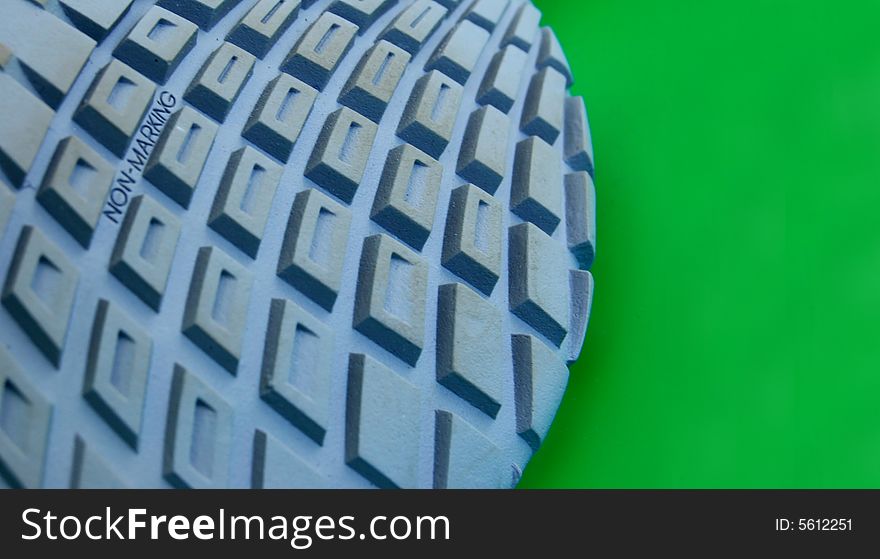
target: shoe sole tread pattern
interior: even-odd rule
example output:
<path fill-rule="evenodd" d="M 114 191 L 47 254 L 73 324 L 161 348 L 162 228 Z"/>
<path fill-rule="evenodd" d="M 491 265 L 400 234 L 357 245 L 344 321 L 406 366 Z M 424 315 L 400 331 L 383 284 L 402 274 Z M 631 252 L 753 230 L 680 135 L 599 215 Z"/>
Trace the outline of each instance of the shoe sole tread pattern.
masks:
<path fill-rule="evenodd" d="M 579 356 L 592 302 L 595 217 L 592 151 L 583 100 L 569 95 L 571 74 L 558 43 L 529 0 L 316 0 L 137 0 L 115 3 L 112 15 L 80 1 L 3 0 L 22 22 L 48 22 L 28 36 L 0 21 L 0 446 L 1 485 L 29 487 L 512 487 L 547 433 L 568 382 L 568 365 Z M 49 44 L 76 46 L 62 52 Z"/>

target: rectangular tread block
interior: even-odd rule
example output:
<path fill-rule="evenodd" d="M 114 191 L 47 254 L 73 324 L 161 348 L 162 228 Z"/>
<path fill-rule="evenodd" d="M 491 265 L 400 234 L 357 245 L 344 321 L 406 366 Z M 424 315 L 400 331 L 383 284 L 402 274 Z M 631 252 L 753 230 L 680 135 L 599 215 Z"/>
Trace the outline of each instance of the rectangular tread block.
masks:
<path fill-rule="evenodd" d="M 394 44 L 413 55 L 417 54 L 426 41 L 430 38 L 440 25 L 448 12 L 447 8 L 431 0 L 417 0 L 400 13 L 384 31 L 380 34 L 380 38 Z"/>
<path fill-rule="evenodd" d="M 549 235 L 553 234 L 561 221 L 563 210 L 563 192 L 562 163 L 557 151 L 540 138 L 532 136 L 518 143 L 516 150 L 511 196 L 511 210 L 524 220 L 535 224 Z"/>
<path fill-rule="evenodd" d="M 256 489 L 324 489 L 330 488 L 328 482 L 321 474 L 285 445 L 274 437 L 260 430 L 256 430 L 254 435 L 252 477 L 251 488 Z"/>
<path fill-rule="evenodd" d="M 351 204 L 364 175 L 367 163 L 378 129 L 375 123 L 345 106 L 330 115 L 327 119 L 306 166 L 305 176 L 347 204 Z"/>
<path fill-rule="evenodd" d="M 179 64 L 195 45 L 198 29 L 195 24 L 159 6 L 152 6 L 114 50 L 114 56 L 150 79 L 161 84 L 165 84 Z"/>
<path fill-rule="evenodd" d="M 20 235 L 2 293 L 2 303 L 25 332 L 55 367 L 59 366 L 71 316 L 78 282 L 78 271 L 62 250 L 33 226 L 25 226 Z"/>
<path fill-rule="evenodd" d="M 492 105 L 506 114 L 511 110 L 519 94 L 520 84 L 528 63 L 528 56 L 521 50 L 513 46 L 508 46 L 497 53 L 493 58 L 478 91 L 477 100 L 481 105 Z"/>
<path fill-rule="evenodd" d="M 137 451 L 143 416 L 144 405 L 152 351 L 152 341 L 144 329 L 117 306 L 102 298 L 98 303 L 92 328 L 83 388 L 83 396 L 112 429 L 133 449 Z"/>
<path fill-rule="evenodd" d="M 457 165 L 457 174 L 494 196 L 505 174 L 510 130 L 510 118 L 493 106 L 488 105 L 474 111 L 469 119 Z"/>
<path fill-rule="evenodd" d="M 184 99 L 212 118 L 222 123 L 226 117 L 252 73 L 256 58 L 252 54 L 231 43 L 224 42 L 207 60 L 186 91 Z"/>
<path fill-rule="evenodd" d="M 231 155 L 216 195 L 208 221 L 209 225 L 251 258 L 256 258 L 283 169 L 282 167 L 252 147 L 248 146 L 235 152 Z"/>
<path fill-rule="evenodd" d="M 565 122 L 564 126 L 565 154 L 566 161 L 574 170 L 587 172 L 592 177 L 594 173 L 592 142 L 585 104 L 583 97 L 568 97 L 565 102 Z"/>
<path fill-rule="evenodd" d="M 386 41 L 379 41 L 365 54 L 340 94 L 338 102 L 351 108 L 378 124 L 394 94 L 412 56 L 402 49 Z"/>
<path fill-rule="evenodd" d="M 236 374 L 243 344 L 244 330 L 251 292 L 252 273 L 217 247 L 202 247 L 198 253 L 183 316 L 182 331 L 188 338 L 230 373 Z"/>
<path fill-rule="evenodd" d="M 52 411 L 52 407 L 48 400 L 38 392 L 28 379 L 25 373 L 13 359 L 4 344 L 0 344 L 0 478 L 5 478 L 11 487 L 38 488 L 42 480 Z"/>
<path fill-rule="evenodd" d="M 521 130 L 526 134 L 540 137 L 549 144 L 553 145 L 563 128 L 563 118 L 566 90 L 565 77 L 553 68 L 547 67 L 535 74 L 530 84 L 527 94 L 521 121 Z"/>
<path fill-rule="evenodd" d="M 279 259 L 277 275 L 328 311 L 332 310 L 342 284 L 342 276 L 351 222 L 351 211 L 315 189 L 310 189 L 297 194 L 292 208 Z"/>
<path fill-rule="evenodd" d="M 228 41 L 237 45 L 257 57 L 262 59 L 296 18 L 301 4 L 300 0 L 259 0 L 233 29 L 227 37 Z"/>
<path fill-rule="evenodd" d="M 462 85 L 466 83 L 474 69 L 490 37 L 490 33 L 467 19 L 457 24 L 435 51 L 425 67 L 425 71 L 437 70 L 442 72 Z"/>
<path fill-rule="evenodd" d="M 338 65 L 350 49 L 358 32 L 358 26 L 334 13 L 324 12 L 299 40 L 281 66 L 281 70 L 292 75 L 319 90 L 323 90 Z"/>
<path fill-rule="evenodd" d="M 1 179 L 0 182 L 0 239 L 3 238 L 6 228 L 14 209 L 16 198 L 15 194 L 10 189 Z"/>
<path fill-rule="evenodd" d="M 573 76 L 569 64 L 562 48 L 553 30 L 548 27 L 541 28 L 541 42 L 536 67 L 540 69 L 547 67 L 552 67 L 562 74 L 566 78 L 566 87 L 571 87 L 573 83 Z"/>
<path fill-rule="evenodd" d="M 455 189 L 452 193 L 447 218 L 442 255 L 442 265 L 486 295 L 491 295 L 500 276 L 502 263 L 503 210 L 501 204 L 485 191 L 468 184 Z"/>
<path fill-rule="evenodd" d="M 333 330 L 291 301 L 282 299 L 272 299 L 261 372 L 260 395 L 269 405 L 319 445 L 323 444 L 325 434 L 329 426 L 331 407 L 330 392 L 333 375 L 332 366 L 334 339 Z"/>
<path fill-rule="evenodd" d="M 371 216 L 373 220 L 417 250 L 422 250 L 433 228 L 443 171 L 438 161 L 408 144 L 404 144 L 394 149 L 389 153 L 372 209 Z"/>
<path fill-rule="evenodd" d="M 462 283 L 440 285 L 439 291 L 437 325 L 437 353 L 436 378 L 439 383 L 493 419 L 497 417 L 504 394 L 506 369 L 501 361 L 502 356 L 507 354 L 502 328 L 502 317 L 498 308 Z"/>
<path fill-rule="evenodd" d="M 227 482 L 232 429 L 233 409 L 212 389 L 195 375 L 190 373 L 178 363 L 174 370 L 167 417 L 163 458 L 163 476 L 176 488 L 209 489 L 218 489 L 226 487 Z"/>
<path fill-rule="evenodd" d="M 464 18 L 474 23 L 490 32 L 492 32 L 503 16 L 509 4 L 509 0 L 476 0 L 466 12 Z"/>
<path fill-rule="evenodd" d="M 147 195 L 142 195 L 133 199 L 121 226 L 110 260 L 109 271 L 151 308 L 158 312 L 166 287 L 180 234 L 180 223 L 176 217 L 155 200 Z"/>
<path fill-rule="evenodd" d="M 509 231 L 509 303 L 511 311 L 559 348 L 567 335 L 570 322 L 568 264 L 570 256 L 564 248 L 536 226 L 528 222 L 512 226 Z"/>
<path fill-rule="evenodd" d="M 89 444 L 88 446 L 81 436 L 77 435 L 74 441 L 74 454 L 71 466 L 71 472 L 70 489 L 128 489 L 126 485 L 112 469 L 108 463 Z"/>
<path fill-rule="evenodd" d="M 234 7 L 241 1 L 239 0 L 159 0 L 158 4 L 186 18 L 206 31 L 212 29 L 214 25 L 218 22 Z"/>
<path fill-rule="evenodd" d="M 295 144 L 311 112 L 318 93 L 314 88 L 287 74 L 281 74 L 268 85 L 260 98 L 243 130 L 242 136 L 282 163 L 286 163 Z"/>
<path fill-rule="evenodd" d="M 335 0 L 328 9 L 328 11 L 336 14 L 357 25 L 362 33 L 371 26 L 374 22 L 397 2 L 397 0 Z"/>
<path fill-rule="evenodd" d="M 591 272 L 580 270 L 570 270 L 571 305 L 571 322 L 567 360 L 569 364 L 575 363 L 579 357 L 583 347 L 590 317 L 594 290 L 594 280 Z"/>
<path fill-rule="evenodd" d="M 512 473 L 504 470 L 501 450 L 494 443 L 468 422 L 452 412 L 437 410 L 435 414 L 435 432 L 434 489 L 503 489 L 511 487 Z"/>
<path fill-rule="evenodd" d="M 541 17 L 541 12 L 535 7 L 531 1 L 525 2 L 518 11 L 502 39 L 501 47 L 512 45 L 520 48 L 523 52 L 528 52 L 533 44 L 538 33 Z"/>
<path fill-rule="evenodd" d="M 517 432 L 535 452 L 539 448 L 551 425 L 568 383 L 569 371 L 566 363 L 545 345 L 534 337 L 526 335 L 512 335 L 516 416 L 516 426 Z"/>
<path fill-rule="evenodd" d="M 185 106 L 170 116 L 145 166 L 143 175 L 157 188 L 183 208 L 188 208 L 214 141 L 218 125 L 189 106 Z"/>
<path fill-rule="evenodd" d="M 596 251 L 596 197 L 594 184 L 592 178 L 585 172 L 577 172 L 565 176 L 566 215 L 568 247 L 577 259 L 579 266 L 582 270 L 589 270 L 594 260 Z"/>
<path fill-rule="evenodd" d="M 61 141 L 58 145 L 37 194 L 38 201 L 84 248 L 88 248 L 113 182 L 115 170 L 101 155 L 76 136 L 71 136 Z"/>
<path fill-rule="evenodd" d="M 369 356 L 361 354 L 350 354 L 346 411 L 345 459 L 348 465 L 378 487 L 385 488 L 412 488 L 417 486 L 420 438 L 419 430 L 421 407 L 418 389 L 408 381 Z"/>
<path fill-rule="evenodd" d="M 68 93 L 87 62 L 96 44 L 94 40 L 50 12 L 21 1 L 4 1 L 0 18 L 0 42 L 7 47 L 19 62 L 25 76 L 45 103 L 56 109 Z"/>
<path fill-rule="evenodd" d="M 69 17 L 76 27 L 93 39 L 99 42 L 112 31 L 131 6 L 133 0 L 60 0 L 60 4 L 65 14 Z"/>
<path fill-rule="evenodd" d="M 19 84 L 8 74 L 0 73 L 0 166 L 15 186 L 20 187 L 33 162 L 49 128 L 55 113 L 50 107 Z"/>
<path fill-rule="evenodd" d="M 383 234 L 378 234 L 365 239 L 359 270 L 353 324 L 354 328 L 409 365 L 415 367 L 424 346 L 428 268 L 426 262 L 414 252 L 402 244 Z"/>
<path fill-rule="evenodd" d="M 92 136 L 118 157 L 123 157 L 133 136 L 140 125 L 153 99 L 156 87 L 154 83 L 125 63 L 114 59 L 97 75 L 74 115 L 74 120 Z"/>
<path fill-rule="evenodd" d="M 448 146 L 459 112 L 463 95 L 463 87 L 445 75 L 437 71 L 432 71 L 419 79 L 414 87 L 398 127 L 397 136 L 438 160 Z"/>

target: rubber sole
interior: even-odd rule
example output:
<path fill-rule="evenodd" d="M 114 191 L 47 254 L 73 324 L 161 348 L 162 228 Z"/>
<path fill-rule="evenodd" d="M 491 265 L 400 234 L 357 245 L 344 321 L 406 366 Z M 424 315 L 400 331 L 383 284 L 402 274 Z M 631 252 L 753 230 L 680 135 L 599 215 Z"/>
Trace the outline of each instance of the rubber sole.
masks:
<path fill-rule="evenodd" d="M 512 487 L 547 433 L 568 382 L 568 366 L 581 352 L 592 298 L 595 239 L 593 161 L 584 102 L 567 94 L 572 75 L 555 36 L 529 1 L 240 0 L 3 0 L 0 33 L 0 260 L 0 474 L 11 487 Z"/>

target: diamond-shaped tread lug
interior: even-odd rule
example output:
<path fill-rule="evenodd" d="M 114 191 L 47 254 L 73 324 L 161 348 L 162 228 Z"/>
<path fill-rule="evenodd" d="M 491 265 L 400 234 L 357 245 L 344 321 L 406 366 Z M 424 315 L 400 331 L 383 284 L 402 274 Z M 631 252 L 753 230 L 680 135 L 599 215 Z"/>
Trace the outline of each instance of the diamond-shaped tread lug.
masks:
<path fill-rule="evenodd" d="M 88 133 L 118 157 L 123 157 L 137 129 L 147 112 L 156 88 L 155 84 L 146 77 L 121 61 L 114 59 L 97 75 L 81 104 L 74 115 L 74 121 L 84 128 Z"/>
<path fill-rule="evenodd" d="M 415 367 L 424 346 L 425 328 L 425 310 L 428 270 L 427 263 L 417 254 L 397 241 L 383 234 L 365 238 L 358 279 L 353 324 L 354 328 L 409 365 Z"/>
<path fill-rule="evenodd" d="M 83 387 L 83 396 L 115 432 L 133 449 L 137 449 L 143 417 L 144 405 L 152 351 L 152 341 L 145 330 L 117 306 L 102 298 L 98 303 L 92 328 Z"/>
<path fill-rule="evenodd" d="M 94 40 L 50 12 L 21 1 L 4 1 L 0 18 L 0 41 L 18 61 L 25 76 L 41 99 L 51 107 L 58 108 L 68 93 L 88 61 L 96 44 Z"/>
<path fill-rule="evenodd" d="M 570 323 L 568 265 L 570 257 L 566 249 L 532 223 L 521 223 L 509 229 L 509 272 L 510 276 L 509 291 L 509 305 L 511 311 L 559 348 L 567 334 Z"/>
<path fill-rule="evenodd" d="M 512 339 L 517 433 L 525 440 L 534 451 L 538 450 L 548 431 L 561 401 L 568 382 L 569 372 L 566 363 L 545 345 L 534 337 L 525 335 L 513 335 Z"/>
<path fill-rule="evenodd" d="M 506 355 L 505 341 L 502 331 L 502 319 L 499 309 L 466 286 L 457 283 L 442 285 L 439 289 L 437 324 L 437 360 L 436 377 L 438 382 L 492 418 L 496 417 L 501 407 L 505 383 L 502 356 Z"/>
<path fill-rule="evenodd" d="M 51 108 L 23 87 L 8 74 L 0 73 L 0 166 L 16 187 L 21 186 L 34 161 L 55 113 Z"/>
<path fill-rule="evenodd" d="M 256 430 L 254 437 L 253 463 L 251 487 L 255 489 L 322 489 L 329 488 L 329 483 L 323 476 L 290 449 L 274 437 L 261 430 Z"/>
<path fill-rule="evenodd" d="M 511 0 L 476 0 L 467 11 L 464 18 L 474 23 L 490 32 L 492 32 L 503 16 Z"/>
<path fill-rule="evenodd" d="M 102 156 L 77 137 L 71 136 L 61 141 L 58 145 L 37 195 L 37 199 L 43 206 L 83 247 L 88 248 L 101 215 L 102 208 L 113 183 L 114 169 Z"/>
<path fill-rule="evenodd" d="M 564 102 L 566 93 L 564 76 L 553 68 L 547 66 L 533 77 L 529 87 L 521 120 L 521 132 L 539 137 L 552 146 L 562 131 L 564 118 Z"/>
<path fill-rule="evenodd" d="M 59 0 L 61 7 L 77 28 L 95 40 L 100 42 L 119 22 L 131 6 L 133 0 Z"/>
<path fill-rule="evenodd" d="M 282 71 L 290 74 L 319 90 L 323 90 L 339 64 L 350 49 L 358 32 L 358 26 L 333 13 L 324 12 L 300 39 L 281 66 Z"/>
<path fill-rule="evenodd" d="M 408 381 L 369 356 L 361 354 L 350 355 L 346 409 L 345 459 L 348 464 L 372 483 L 383 488 L 411 488 L 417 485 L 417 471 L 420 441 L 419 422 L 421 404 L 418 389 Z"/>
<path fill-rule="evenodd" d="M 464 20 L 455 27 L 438 47 L 425 67 L 425 71 L 439 70 L 462 85 L 466 83 L 474 69 L 490 37 L 489 32 L 470 21 Z"/>
<path fill-rule="evenodd" d="M 82 437 L 76 436 L 74 440 L 74 449 L 71 468 L 70 489 L 127 489 L 126 485 L 113 470 L 106 460 L 99 455 Z"/>
<path fill-rule="evenodd" d="M 402 49 L 386 41 L 380 41 L 371 49 L 364 56 L 340 94 L 339 102 L 351 108 L 375 122 L 379 124 L 412 56 Z"/>
<path fill-rule="evenodd" d="M 493 58 L 478 91 L 477 98 L 478 102 L 484 105 L 492 105 L 505 114 L 509 113 L 519 94 L 520 84 L 528 62 L 528 56 L 521 50 L 513 46 L 508 46 L 497 53 Z"/>
<path fill-rule="evenodd" d="M 380 38 L 390 42 L 413 55 L 417 54 L 426 41 L 430 38 L 440 25 L 447 13 L 447 8 L 431 0 L 417 0 L 399 14 L 389 26 L 381 33 Z"/>
<path fill-rule="evenodd" d="M 255 258 L 261 242 L 282 173 L 282 167 L 252 147 L 248 146 L 231 155 L 216 195 L 208 221 L 210 227 L 217 231 L 251 258 Z"/>
<path fill-rule="evenodd" d="M 179 488 L 210 489 L 225 487 L 228 477 L 232 424 L 232 409 L 220 396 L 197 376 L 178 364 L 174 370 L 168 409 L 163 457 L 163 474 L 172 485 Z"/>
<path fill-rule="evenodd" d="M 351 203 L 363 179 L 368 159 L 373 146 L 378 129 L 375 123 L 345 106 L 329 116 L 307 164 L 305 176 L 347 204 Z"/>
<path fill-rule="evenodd" d="M 596 195 L 593 180 L 585 171 L 565 175 L 565 188 L 568 247 L 577 259 L 580 269 L 589 271 L 595 258 L 596 250 Z"/>
<path fill-rule="evenodd" d="M 567 362 L 573 364 L 579 357 L 583 348 L 591 311 L 594 289 L 594 280 L 591 272 L 579 270 L 571 270 L 570 275 L 571 305 L 571 322 Z"/>
<path fill-rule="evenodd" d="M 361 34 L 367 29 L 380 17 L 398 1 L 396 0 L 336 0 L 329 6 L 328 11 L 336 14 L 342 17 L 358 26 Z"/>
<path fill-rule="evenodd" d="M 314 188 L 298 193 L 293 204 L 278 263 L 277 275 L 328 311 L 332 310 L 342 284 L 342 276 L 351 222 L 351 212 Z"/>
<path fill-rule="evenodd" d="M 414 147 L 404 144 L 394 149 L 389 153 L 372 208 L 371 216 L 373 220 L 417 250 L 422 250 L 433 228 L 443 171 L 442 166 L 434 159 Z"/>
<path fill-rule="evenodd" d="M 512 211 L 521 218 L 536 225 L 549 235 L 554 233 L 562 219 L 564 190 L 562 174 L 562 164 L 556 150 L 539 138 L 534 136 L 520 142 L 516 148 L 510 206 Z"/>
<path fill-rule="evenodd" d="M 438 410 L 435 414 L 435 440 L 434 489 L 499 489 L 511 487 L 510 476 L 503 465 L 502 453 L 496 445 L 468 422 L 451 412 Z"/>
<path fill-rule="evenodd" d="M 458 115 L 463 95 L 462 86 L 440 72 L 432 71 L 421 78 L 416 82 L 398 127 L 397 136 L 435 158 L 439 159 L 449 144 Z"/>
<path fill-rule="evenodd" d="M 552 67 L 562 74 L 566 80 L 566 86 L 570 88 L 573 83 L 573 76 L 567 59 L 555 34 L 552 29 L 546 27 L 541 29 L 541 42 L 537 62 L 537 68 Z"/>
<path fill-rule="evenodd" d="M 188 88 L 184 96 L 185 100 L 218 122 L 223 122 L 251 75 L 256 58 L 250 53 L 231 43 L 225 42 L 211 55 Z"/>
<path fill-rule="evenodd" d="M 59 366 L 72 312 L 79 274 L 77 269 L 61 249 L 47 238 L 40 230 L 26 225 L 20 235 L 2 293 L 2 303 L 22 328 L 53 365 Z"/>
<path fill-rule="evenodd" d="M 244 330 L 251 292 L 253 273 L 217 247 L 202 247 L 198 253 L 183 316 L 182 332 L 226 370 L 233 374 L 237 371 L 244 339 Z"/>
<path fill-rule="evenodd" d="M 530 50 L 537 36 L 542 13 L 530 2 L 524 2 L 518 11 L 503 37 L 501 46 L 514 45 L 526 53 Z"/>
<path fill-rule="evenodd" d="M 245 126 L 242 136 L 282 163 L 286 163 L 307 119 L 311 113 L 318 91 L 288 74 L 281 74 L 268 85 L 258 102 Z"/>
<path fill-rule="evenodd" d="M 193 195 L 197 186 L 218 130 L 218 125 L 191 107 L 185 106 L 169 118 L 144 168 L 144 177 L 167 196 L 185 209 L 189 207 Z"/>
<path fill-rule="evenodd" d="M 228 41 L 237 45 L 257 57 L 262 59 L 296 18 L 301 4 L 299 0 L 259 0 L 233 29 L 227 37 Z"/>
<path fill-rule="evenodd" d="M 148 195 L 141 195 L 132 200 L 122 224 L 111 256 L 109 268 L 111 273 L 151 308 L 158 312 L 167 284 L 180 234 L 180 224 L 177 217 Z"/>
<path fill-rule="evenodd" d="M 159 0 L 158 4 L 186 18 L 205 30 L 210 30 L 218 22 L 233 8 L 241 1 L 239 0 Z"/>
<path fill-rule="evenodd" d="M 334 333 L 319 320 L 291 301 L 280 299 L 273 299 L 271 306 L 263 360 L 260 387 L 261 398 L 318 444 L 323 444 L 325 434 L 329 426 L 332 402 L 330 398 Z"/>
<path fill-rule="evenodd" d="M 159 6 L 152 6 L 114 51 L 114 56 L 150 79 L 161 84 L 165 84 L 179 64 L 195 46 L 198 28 L 195 24 Z"/>
<path fill-rule="evenodd" d="M 511 124 L 509 117 L 493 106 L 489 105 L 476 110 L 470 116 L 457 165 L 457 174 L 490 194 L 495 194 L 504 176 L 507 165 L 507 154 Z"/>
<path fill-rule="evenodd" d="M 585 104 L 583 97 L 568 97 L 565 102 L 565 122 L 564 126 L 565 152 L 566 161 L 575 171 L 583 171 L 593 176 L 594 172 L 592 142 Z"/>
<path fill-rule="evenodd" d="M 42 480 L 52 411 L 52 406 L 37 390 L 30 382 L 22 369 L 13 359 L 4 345 L 0 343 L 0 478 L 4 478 L 13 487 L 34 488 L 39 486 Z"/>
<path fill-rule="evenodd" d="M 472 185 L 464 185 L 452 191 L 446 226 L 442 255 L 442 265 L 488 296 L 492 293 L 501 273 L 503 241 L 503 210 L 501 204 L 486 192 Z"/>

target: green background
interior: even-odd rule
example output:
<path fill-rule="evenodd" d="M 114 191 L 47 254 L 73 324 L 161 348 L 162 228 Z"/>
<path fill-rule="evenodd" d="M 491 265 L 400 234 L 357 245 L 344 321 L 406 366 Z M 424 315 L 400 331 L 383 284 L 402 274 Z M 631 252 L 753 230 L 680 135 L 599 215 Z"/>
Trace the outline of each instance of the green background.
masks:
<path fill-rule="evenodd" d="M 545 22 L 556 30 L 576 74 L 575 94 L 586 96 L 596 153 L 599 232 L 596 299 L 584 353 L 573 369 L 568 393 L 546 442 L 526 471 L 522 487 L 700 488 L 769 487 L 880 487 L 880 38 L 877 2 L 741 0 L 737 2 L 678 1 L 538 0 Z"/>

